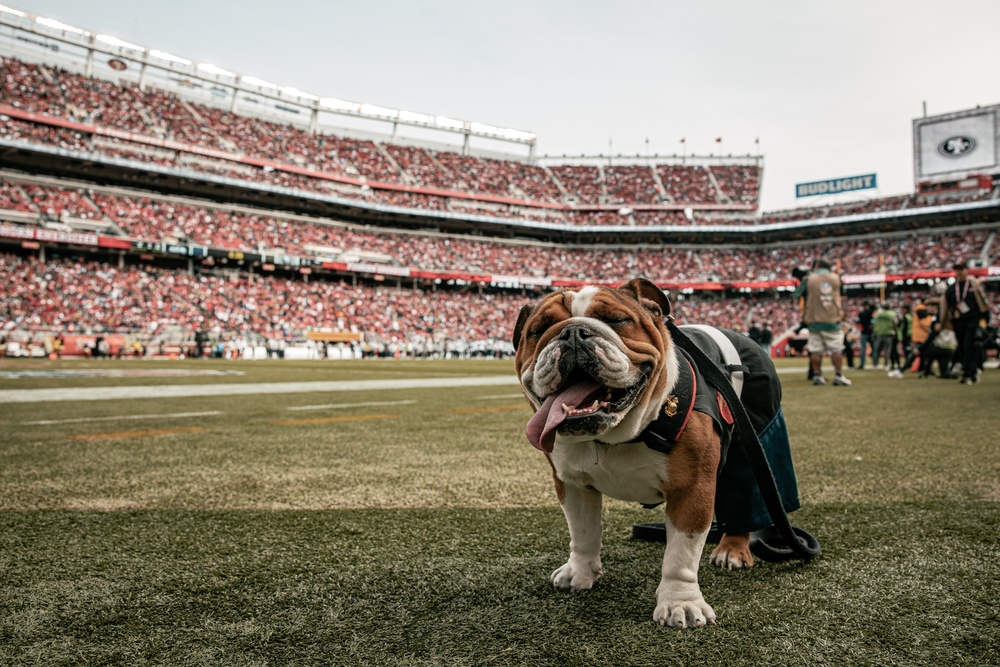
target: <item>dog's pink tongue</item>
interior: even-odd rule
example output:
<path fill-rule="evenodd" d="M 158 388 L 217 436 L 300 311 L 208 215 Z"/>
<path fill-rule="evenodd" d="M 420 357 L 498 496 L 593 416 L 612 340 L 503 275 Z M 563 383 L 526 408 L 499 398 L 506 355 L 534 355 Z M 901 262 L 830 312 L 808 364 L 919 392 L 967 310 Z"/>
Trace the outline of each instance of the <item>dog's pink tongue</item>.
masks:
<path fill-rule="evenodd" d="M 554 445 L 556 428 L 567 418 L 562 406 L 564 404 L 578 408 L 593 401 L 593 394 L 604 387 L 596 381 L 586 381 L 568 386 L 561 391 L 548 397 L 529 421 L 525 430 L 528 439 L 534 447 L 547 452 L 551 452 Z"/>

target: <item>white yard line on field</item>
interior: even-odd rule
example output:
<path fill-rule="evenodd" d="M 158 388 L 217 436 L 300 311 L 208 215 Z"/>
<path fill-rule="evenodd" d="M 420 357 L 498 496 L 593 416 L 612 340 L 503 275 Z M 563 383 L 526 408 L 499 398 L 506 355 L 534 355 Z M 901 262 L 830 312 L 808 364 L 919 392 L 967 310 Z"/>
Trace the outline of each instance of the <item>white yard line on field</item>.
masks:
<path fill-rule="evenodd" d="M 0 390 L 0 403 L 29 403 L 71 401 L 145 399 L 163 399 L 181 397 L 337 392 L 348 391 L 381 391 L 403 389 L 416 389 L 518 385 L 518 379 L 512 375 L 455 378 L 424 378 L 345 381 L 181 385 L 153 385 L 17 390 Z"/>
<path fill-rule="evenodd" d="M 417 402 L 416 400 L 401 400 L 399 401 L 385 401 L 367 402 L 344 404 L 330 404 L 314 405 L 292 406 L 286 408 L 287 410 L 294 411 L 319 410 L 328 409 L 345 409 L 358 407 L 381 406 L 396 405 L 413 404 Z"/>
<path fill-rule="evenodd" d="M 84 418 L 76 418 L 57 420 L 43 420 L 22 422 L 23 425 L 46 425 L 91 422 L 148 419 L 163 418 L 173 418 L 211 416 L 223 414 L 221 411 L 205 411 L 201 412 L 166 413 L 154 414 L 130 415 Z"/>

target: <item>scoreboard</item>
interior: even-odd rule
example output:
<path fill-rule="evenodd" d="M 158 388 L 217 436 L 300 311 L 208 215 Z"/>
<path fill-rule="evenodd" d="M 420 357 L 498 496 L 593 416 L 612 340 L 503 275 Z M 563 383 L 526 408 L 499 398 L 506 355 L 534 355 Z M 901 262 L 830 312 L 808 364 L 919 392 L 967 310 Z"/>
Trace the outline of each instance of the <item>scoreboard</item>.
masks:
<path fill-rule="evenodd" d="M 982 174 L 1000 176 L 1000 123 L 1000 104 L 940 115 L 920 118 L 913 120 L 914 166 L 915 184 L 931 181 L 936 182 L 961 179 L 971 175 Z"/>

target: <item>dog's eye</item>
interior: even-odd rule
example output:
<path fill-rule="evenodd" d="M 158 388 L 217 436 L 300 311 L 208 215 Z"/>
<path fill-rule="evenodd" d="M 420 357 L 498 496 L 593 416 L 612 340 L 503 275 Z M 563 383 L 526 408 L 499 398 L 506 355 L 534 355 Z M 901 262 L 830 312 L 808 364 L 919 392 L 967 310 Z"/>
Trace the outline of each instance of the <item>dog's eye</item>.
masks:
<path fill-rule="evenodd" d="M 530 338 L 539 338 L 546 332 L 550 325 L 550 322 L 544 321 L 530 328 L 527 332 L 527 336 Z"/>
<path fill-rule="evenodd" d="M 612 316 L 601 317 L 600 320 L 612 327 L 628 325 L 634 321 L 631 317 L 621 315 L 610 315 Z"/>

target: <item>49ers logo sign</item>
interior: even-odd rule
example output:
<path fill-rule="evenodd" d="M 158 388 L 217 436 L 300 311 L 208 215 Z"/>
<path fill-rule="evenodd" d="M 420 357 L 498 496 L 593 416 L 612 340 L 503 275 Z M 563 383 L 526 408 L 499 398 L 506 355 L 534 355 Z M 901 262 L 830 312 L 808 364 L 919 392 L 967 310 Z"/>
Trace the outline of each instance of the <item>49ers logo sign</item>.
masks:
<path fill-rule="evenodd" d="M 964 135 L 957 135 L 946 139 L 939 144 L 937 148 L 938 153 L 946 157 L 953 158 L 961 157 L 970 153 L 975 150 L 977 144 L 976 140 L 972 137 Z"/>

